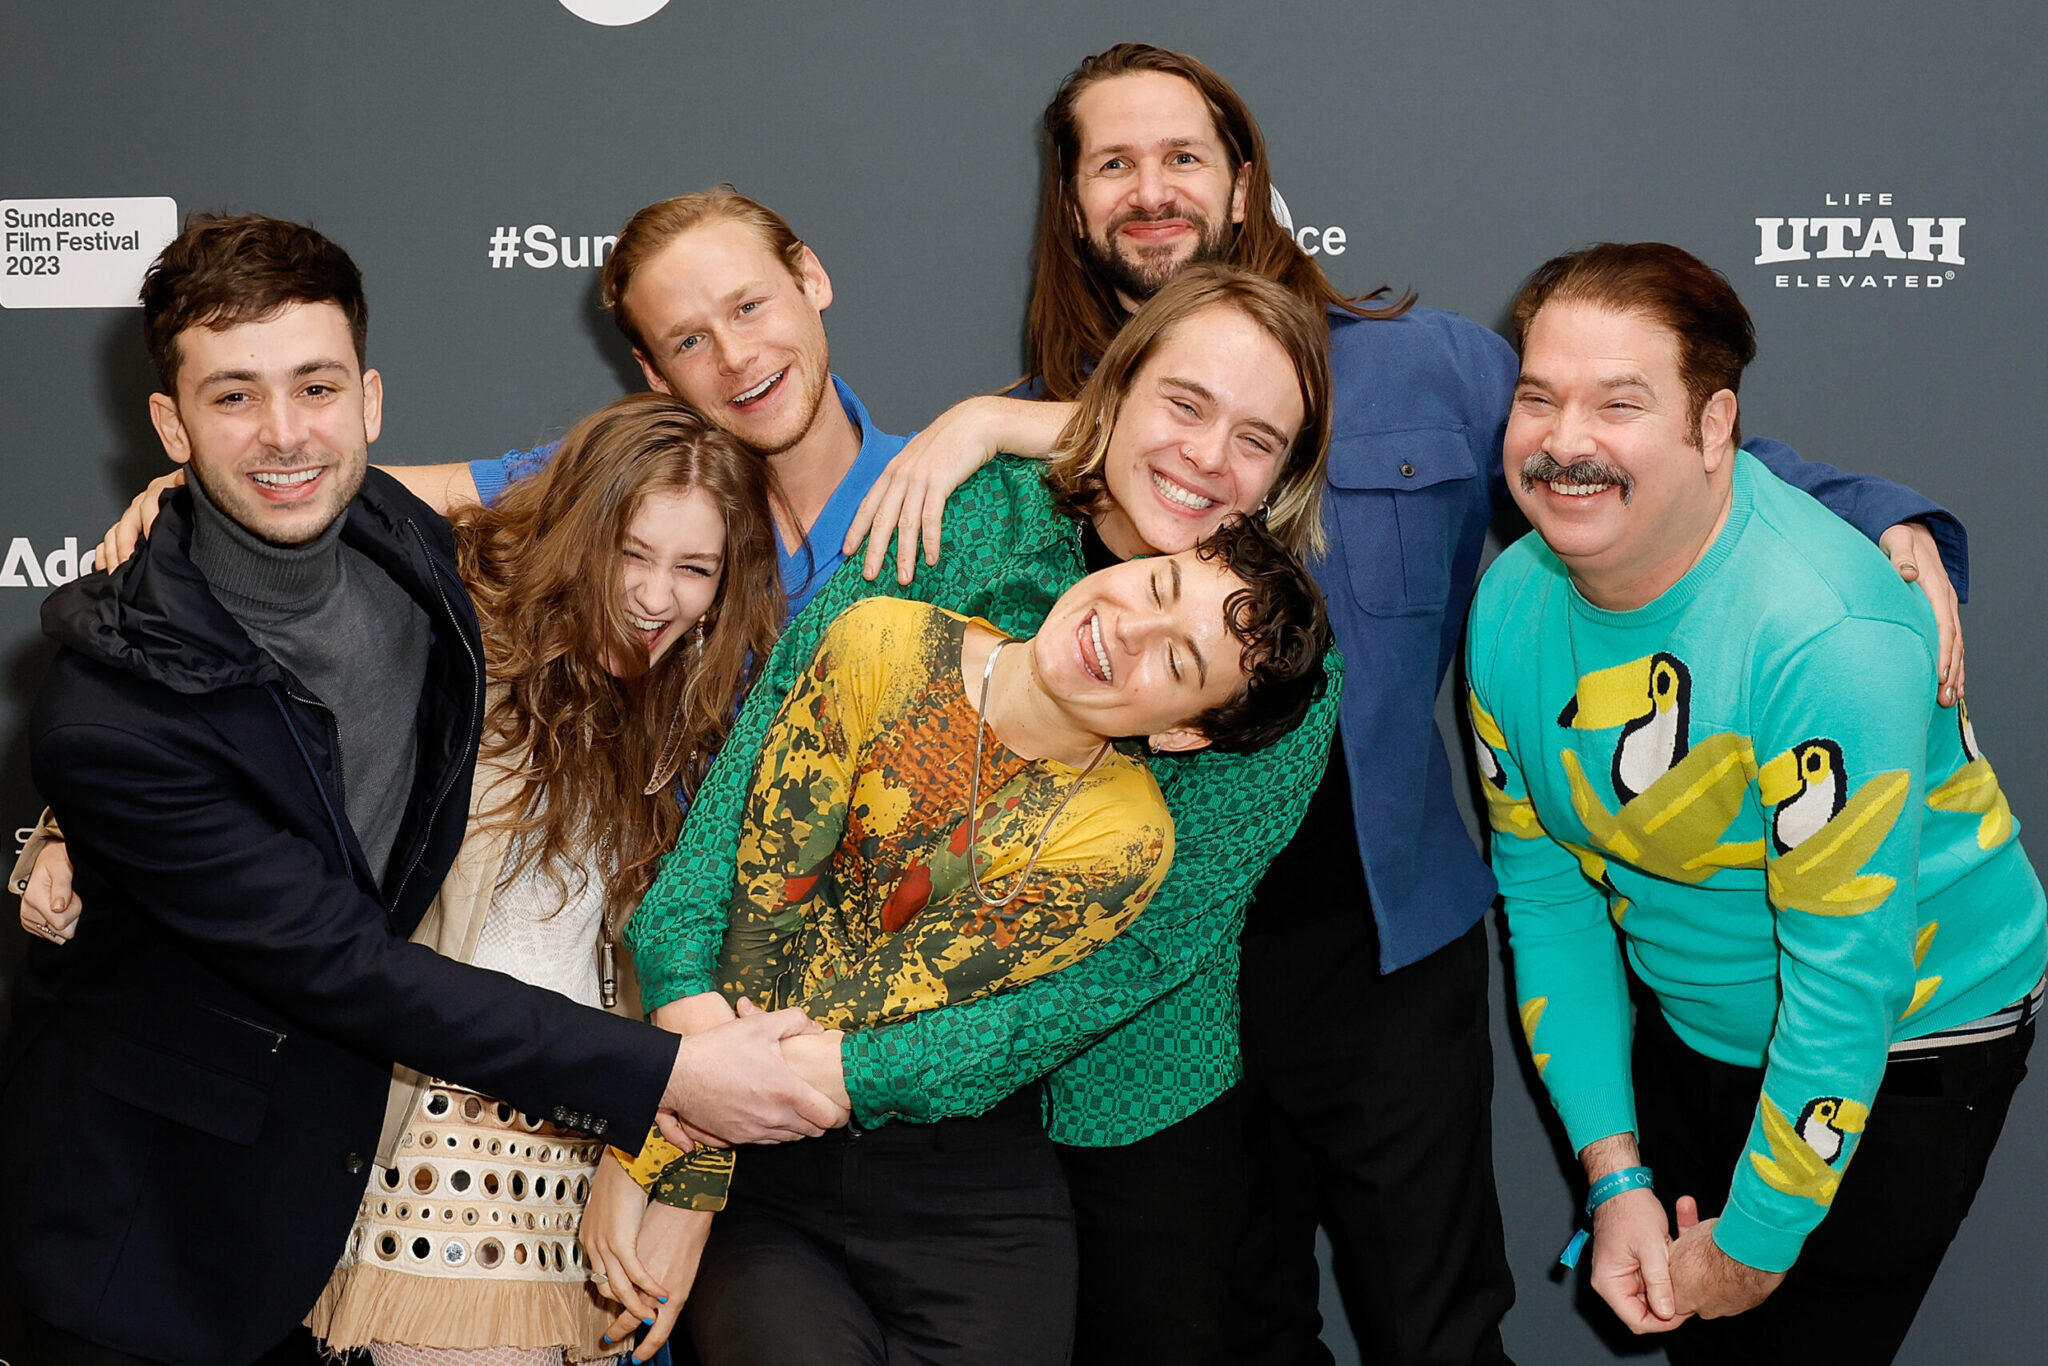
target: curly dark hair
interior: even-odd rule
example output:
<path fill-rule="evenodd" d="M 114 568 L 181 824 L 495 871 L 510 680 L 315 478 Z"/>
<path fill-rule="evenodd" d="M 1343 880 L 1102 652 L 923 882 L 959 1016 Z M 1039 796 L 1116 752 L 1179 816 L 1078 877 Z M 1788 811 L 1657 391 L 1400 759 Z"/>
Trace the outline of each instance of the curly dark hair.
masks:
<path fill-rule="evenodd" d="M 1195 547 L 1202 560 L 1220 560 L 1245 585 L 1229 594 L 1224 606 L 1227 627 L 1242 646 L 1241 664 L 1248 681 L 1232 698 L 1202 713 L 1191 722 L 1219 752 L 1248 752 L 1268 746 L 1292 732 L 1329 685 L 1324 659 L 1334 642 L 1323 595 L 1298 558 L 1260 522 L 1238 516 L 1227 521 Z"/>

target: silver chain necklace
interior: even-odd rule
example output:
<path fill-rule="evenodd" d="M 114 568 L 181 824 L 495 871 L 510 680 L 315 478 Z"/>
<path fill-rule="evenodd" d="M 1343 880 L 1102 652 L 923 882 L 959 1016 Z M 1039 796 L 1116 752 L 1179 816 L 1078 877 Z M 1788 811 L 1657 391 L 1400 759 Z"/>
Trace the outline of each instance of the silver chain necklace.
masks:
<path fill-rule="evenodd" d="M 984 669 L 977 712 L 977 730 L 967 820 L 967 844 L 971 885 L 977 897 L 986 908 L 999 911 L 1006 909 L 1020 894 L 1027 879 L 1038 863 L 1054 825 L 1081 785 L 1107 755 L 1111 744 L 1106 740 L 1069 788 L 1040 831 L 1026 864 L 1018 874 L 1009 892 L 998 900 L 985 890 L 979 877 L 977 815 L 980 804 L 980 781 L 988 700 L 993 670 L 1001 650 L 1011 641 L 1005 640 L 997 643 L 991 650 Z"/>

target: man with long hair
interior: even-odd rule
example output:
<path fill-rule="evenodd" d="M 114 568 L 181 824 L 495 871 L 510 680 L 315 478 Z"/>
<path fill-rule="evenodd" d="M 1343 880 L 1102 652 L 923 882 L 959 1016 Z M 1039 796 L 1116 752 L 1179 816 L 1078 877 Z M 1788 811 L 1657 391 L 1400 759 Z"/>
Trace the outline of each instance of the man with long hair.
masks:
<path fill-rule="evenodd" d="M 1334 396 L 1325 551 L 1314 563 L 1348 667 L 1331 761 L 1299 828 L 1249 903 L 1239 977 L 1245 1085 L 1209 1089 L 1193 1113 L 1138 1144 L 1061 1147 L 1080 1222 L 1083 1294 L 1077 1361 L 1323 1362 L 1313 1235 L 1326 1222 L 1354 1332 L 1373 1361 L 1502 1361 L 1498 1324 L 1512 1300 L 1491 1161 L 1487 944 L 1480 924 L 1495 886 L 1463 826 L 1433 707 L 1462 628 L 1490 518 L 1510 503 L 1499 451 L 1516 365 L 1509 347 L 1483 326 L 1379 291 L 1360 300 L 1342 296 L 1275 217 L 1264 137 L 1243 98 L 1205 62 L 1147 44 L 1123 43 L 1089 57 L 1063 81 L 1043 115 L 1044 159 L 1021 395 L 972 398 L 936 420 L 874 489 L 863 512 L 897 528 L 898 576 L 907 577 L 920 535 L 932 557 L 944 490 L 993 451 L 1047 452 L 1091 369 L 1137 305 L 1191 264 L 1217 258 L 1273 279 L 1327 317 Z M 1920 574 L 1944 626 L 1943 701 L 1962 688 L 1954 600 L 1935 542 L 1963 582 L 1961 527 L 1911 490 L 1805 463 L 1776 442 L 1750 443 L 1762 459 L 1885 545 L 1904 575 Z M 1225 1012 L 1191 1012 L 1210 975 L 1160 997 L 1133 1025 L 1177 1040 L 1160 1073 L 1188 1076 L 1216 1057 L 1236 1066 L 1235 1022 Z M 1203 505 L 1214 473 L 1194 459 L 1152 469 L 1152 496 L 1163 511 Z M 1217 1214 L 1240 1198 L 1230 1179 L 1243 1153 L 1249 1229 Z M 884 559 L 886 534 L 869 538 L 869 573 Z"/>

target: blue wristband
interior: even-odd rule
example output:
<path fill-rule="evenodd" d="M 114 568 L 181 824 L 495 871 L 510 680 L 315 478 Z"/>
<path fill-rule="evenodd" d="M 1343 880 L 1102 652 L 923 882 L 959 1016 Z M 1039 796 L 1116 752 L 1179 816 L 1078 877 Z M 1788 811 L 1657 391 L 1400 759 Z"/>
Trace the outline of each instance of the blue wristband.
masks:
<path fill-rule="evenodd" d="M 1612 1172 L 1595 1182 L 1590 1189 L 1584 1208 L 1589 1218 L 1597 1208 L 1608 1200 L 1628 1191 L 1653 1188 L 1652 1170 L 1643 1166 L 1632 1166 Z"/>
<path fill-rule="evenodd" d="M 1589 1191 L 1584 1208 L 1588 1219 L 1601 1204 L 1630 1190 L 1653 1189 L 1652 1171 L 1646 1167 L 1634 1166 L 1615 1171 L 1595 1182 Z M 1590 1238 L 1589 1230 L 1582 1228 L 1576 1232 L 1560 1256 L 1559 1263 L 1566 1268 L 1574 1268 Z"/>

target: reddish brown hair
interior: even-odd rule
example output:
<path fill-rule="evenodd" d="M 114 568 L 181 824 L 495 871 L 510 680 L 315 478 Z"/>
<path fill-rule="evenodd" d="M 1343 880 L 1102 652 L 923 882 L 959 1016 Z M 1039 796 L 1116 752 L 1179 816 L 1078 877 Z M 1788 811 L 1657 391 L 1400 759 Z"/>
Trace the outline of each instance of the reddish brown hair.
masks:
<path fill-rule="evenodd" d="M 1103 356 L 1125 317 L 1115 293 L 1090 268 L 1075 228 L 1080 216 L 1074 190 L 1082 141 L 1075 107 L 1078 96 L 1097 82 L 1140 72 L 1159 72 L 1187 80 L 1203 98 L 1224 148 L 1231 176 L 1247 167 L 1244 222 L 1236 228 L 1227 262 L 1277 282 L 1318 312 L 1334 306 L 1367 318 L 1397 317 L 1414 304 L 1412 293 L 1379 307 L 1367 303 L 1388 293 L 1386 286 L 1354 300 L 1340 294 L 1274 215 L 1270 166 L 1262 134 L 1247 104 L 1219 74 L 1195 57 L 1141 43 L 1122 43 L 1089 57 L 1064 80 L 1042 115 L 1043 167 L 1034 256 L 1034 276 L 1027 316 L 1028 374 L 1041 382 L 1045 397 L 1070 400 L 1079 393 L 1090 365 Z"/>
<path fill-rule="evenodd" d="M 1304 410 L 1302 426 L 1285 454 L 1266 501 L 1268 526 L 1294 554 L 1320 550 L 1324 544 L 1320 513 L 1331 421 L 1332 387 L 1328 363 L 1328 330 L 1319 312 L 1269 278 L 1229 266 L 1210 263 L 1187 267 L 1146 302 L 1116 334 L 1080 391 L 1074 415 L 1062 431 L 1044 475 L 1066 510 L 1084 518 L 1106 510 L 1112 502 L 1104 470 L 1111 435 L 1135 376 L 1171 330 L 1210 308 L 1238 311 L 1273 338 L 1293 364 Z"/>
<path fill-rule="evenodd" d="M 657 202 L 636 212 L 622 229 L 601 273 L 601 296 L 614 321 L 635 349 L 645 354 L 647 345 L 628 312 L 624 302 L 635 272 L 684 232 L 709 222 L 734 221 L 751 229 L 801 284 L 804 244 L 779 214 L 738 192 L 731 184 L 720 184 L 710 189 Z"/>
<path fill-rule="evenodd" d="M 1738 394 L 1743 371 L 1756 355 L 1754 328 L 1749 314 L 1725 276 L 1691 254 L 1666 243 L 1644 242 L 1631 244 L 1605 243 L 1555 257 L 1538 268 L 1521 287 L 1510 310 L 1512 338 L 1519 353 L 1537 314 L 1548 302 L 1582 303 L 1616 312 L 1637 314 L 1675 334 L 1679 371 L 1688 393 L 1691 441 L 1696 447 L 1701 442 L 1701 418 L 1707 401 L 1722 389 Z M 1731 433 L 1735 445 L 1741 445 L 1739 418 Z"/>
<path fill-rule="evenodd" d="M 264 216 L 196 213 L 150 265 L 140 287 L 145 341 L 163 391 L 175 397 L 180 360 L 178 336 L 193 326 L 219 330 L 264 320 L 293 304 L 334 303 L 346 315 L 359 368 L 365 365 L 368 313 L 359 269 L 345 251 L 311 227 Z"/>
<path fill-rule="evenodd" d="M 497 689 L 487 717 L 484 754 L 511 757 L 521 780 L 508 798 L 484 817 L 525 837 L 508 877 L 530 864 L 559 869 L 586 866 L 594 841 L 603 840 L 610 858 L 604 874 L 610 904 L 629 908 L 650 884 L 656 861 L 674 844 L 683 812 L 670 783 L 692 792 L 727 733 L 743 693 L 778 638 L 784 605 L 762 461 L 683 403 L 645 392 L 616 401 L 576 424 L 542 474 L 514 483 L 493 508 L 467 508 L 455 516 L 459 561 L 482 624 L 487 674 Z M 620 552 L 635 511 L 650 492 L 703 490 L 716 505 L 727 527 L 722 581 L 702 626 L 634 677 L 615 677 L 604 661 L 645 659 L 644 648 L 624 614 Z"/>

